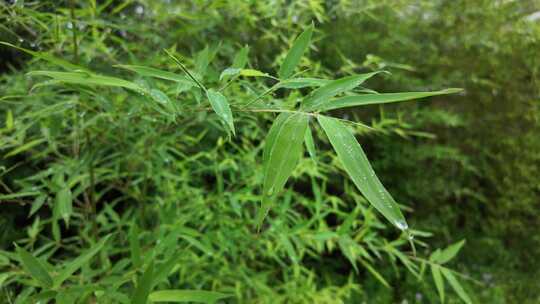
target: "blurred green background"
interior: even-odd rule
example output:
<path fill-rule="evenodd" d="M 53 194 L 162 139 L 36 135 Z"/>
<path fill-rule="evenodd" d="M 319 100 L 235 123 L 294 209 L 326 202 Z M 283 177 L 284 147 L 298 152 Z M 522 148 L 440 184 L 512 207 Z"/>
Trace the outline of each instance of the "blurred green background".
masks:
<path fill-rule="evenodd" d="M 370 79 L 365 86 L 379 92 L 424 91 L 453 87 L 465 88 L 463 93 L 416 102 L 337 111 L 344 118 L 354 117 L 374 128 L 372 132 L 359 131 L 361 142 L 379 177 L 404 209 L 411 228 L 432 233 L 417 244 L 419 256 L 466 238 L 466 244 L 451 266 L 473 280 L 463 282 L 475 303 L 540 303 L 540 81 L 540 2 L 533 0 L 372 0 L 173 1 L 0 1 L 0 40 L 36 51 L 42 51 L 100 73 L 130 78 L 135 76 L 112 67 L 117 64 L 138 64 L 176 71 L 175 64 L 160 50 L 173 47 L 195 69 L 212 84 L 244 45 L 249 46 L 249 67 L 273 74 L 296 35 L 313 21 L 316 29 L 309 54 L 301 62 L 308 75 L 333 79 L 350 74 L 384 69 L 392 74 Z M 144 253 L 165 259 L 177 248 L 181 248 L 171 286 L 225 290 L 236 295 L 238 303 L 436 303 L 439 298 L 429 275 L 419 282 L 406 269 L 406 263 L 384 250 L 399 236 L 362 199 L 344 178 L 324 141 L 316 143 L 323 163 L 315 165 L 306 154 L 272 217 L 268 233 L 259 235 L 252 231 L 253 208 L 257 206 L 260 192 L 261 144 L 273 118 L 241 115 L 238 137 L 227 139 L 216 121 L 202 114 L 184 118 L 176 125 L 160 122 L 131 95 L 116 89 L 78 89 L 68 86 L 47 86 L 29 91 L 37 80 L 24 74 L 33 70 L 59 69 L 15 48 L 0 45 L 0 137 L 0 194 L 39 191 L 44 203 L 33 197 L 1 200 L 0 267 L 6 275 L 0 277 L 0 301 L 13 304 L 27 290 L 21 272 L 11 254 L 14 242 L 27 245 L 57 263 L 73 258 L 79 250 L 106 232 L 128 233 L 133 222 L 138 224 Z M 54 183 L 59 171 L 74 188 L 74 219 L 54 229 L 52 222 Z M 120 237 L 100 258 L 101 273 L 92 273 L 90 280 L 126 270 L 122 257 L 129 257 L 127 237 Z M 372 258 L 359 258 L 356 272 L 349 261 L 361 251 L 348 253 L 344 241 L 318 240 L 314 234 L 337 230 L 349 224 L 348 240 L 369 251 Z M 269 84 L 259 79 L 256 84 L 231 84 L 228 99 L 245 100 Z M 387 288 L 364 265 L 370 265 L 389 282 Z M 447 302 L 458 303 L 458 297 L 448 290 Z M 293 99 L 301 96 L 277 94 L 272 98 Z M 10 156 L 11 152 L 34 141 L 34 145 Z M 395 246 L 401 251 L 410 251 L 406 242 Z M 93 213 L 84 202 L 90 200 L 96 202 Z M 352 224 L 346 222 L 349 214 L 356 215 Z M 118 279 L 129 286 L 129 280 L 118 274 Z M 8 116 L 12 116 L 14 127 L 8 128 Z M 170 235 L 180 233 L 179 240 Z"/>

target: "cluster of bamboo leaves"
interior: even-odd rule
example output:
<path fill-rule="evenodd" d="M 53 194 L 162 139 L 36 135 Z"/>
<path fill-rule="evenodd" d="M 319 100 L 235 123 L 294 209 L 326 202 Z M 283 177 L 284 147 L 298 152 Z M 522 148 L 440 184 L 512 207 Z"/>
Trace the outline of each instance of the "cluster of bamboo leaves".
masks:
<path fill-rule="evenodd" d="M 327 111 L 350 107 L 395 102 L 458 92 L 456 88 L 431 92 L 380 93 L 363 90 L 359 93 L 352 92 L 367 80 L 383 71 L 348 76 L 334 80 L 300 77 L 301 73 L 295 73 L 297 66 L 309 47 L 314 28 L 310 25 L 293 43 L 276 76 L 247 67 L 248 48 L 241 49 L 230 66 L 221 73 L 220 80 L 225 84 L 221 87 L 209 88 L 202 82 L 204 65 L 208 65 L 211 51 L 206 48 L 202 53 L 207 60 L 201 60 L 193 73 L 174 53 L 174 49 L 165 51 L 176 64 L 183 74 L 140 65 L 116 65 L 117 68 L 129 71 L 143 77 L 159 79 L 174 84 L 175 97 L 191 90 L 199 101 L 196 111 L 188 111 L 168 92 L 136 82 L 96 73 L 85 67 L 54 57 L 43 52 L 36 52 L 7 43 L 1 44 L 22 50 L 37 58 L 61 67 L 66 71 L 39 70 L 28 73 L 33 77 L 45 76 L 51 80 L 34 85 L 33 92 L 50 85 L 99 86 L 124 88 L 142 97 L 146 105 L 173 125 L 187 115 L 200 111 L 213 111 L 222 122 L 228 133 L 238 137 L 236 113 L 277 113 L 264 142 L 263 163 L 262 199 L 254 224 L 260 231 L 270 210 L 279 208 L 280 204 L 286 206 L 285 184 L 299 164 L 305 146 L 314 161 L 318 163 L 321 152 L 317 151 L 314 136 L 317 123 L 324 131 L 342 166 L 364 198 L 385 218 L 396 227 L 409 233 L 407 224 L 399 206 L 378 179 L 360 145 L 349 126 L 359 124 L 330 116 Z M 32 254 L 20 246 L 15 254 L 6 253 L 10 259 L 19 260 L 25 271 L 32 279 L 29 285 L 38 287 L 42 290 L 31 297 L 31 301 L 46 301 L 53 299 L 60 303 L 74 303 L 78 294 L 96 290 L 95 286 L 78 287 L 72 277 L 99 253 L 112 236 L 107 235 L 78 257 L 67 263 L 53 267 L 35 256 L 41 255 L 47 248 Z M 138 275 L 131 296 L 108 290 L 108 297 L 126 303 L 167 302 L 180 302 L 191 301 L 213 303 L 233 294 L 198 290 L 163 290 L 153 291 L 158 282 L 164 280 L 175 262 L 176 254 L 169 259 L 156 265 L 151 260 Z M 420 269 L 396 252 L 392 252 L 415 274 L 420 276 L 426 264 L 431 268 L 434 281 L 442 301 L 444 301 L 444 278 L 465 302 L 471 302 L 461 287 L 452 270 L 442 266 L 456 255 L 463 243 L 459 243 L 440 251 L 435 251 L 428 261 L 422 261 Z M 82 192 L 78 189 L 72 189 L 79 181 L 66 179 L 63 171 L 52 173 L 49 187 L 56 193 L 51 222 L 54 239 L 61 239 L 59 221 L 63 221 L 67 227 L 76 216 L 73 205 L 74 197 Z M 247 78 L 267 78 L 275 81 L 274 85 L 242 105 L 230 103 L 225 91 L 230 84 L 240 77 Z M 293 90 L 312 89 L 298 104 L 272 105 L 263 101 L 276 90 Z M 30 214 L 37 212 L 48 200 L 46 195 L 36 190 L 1 196 L 4 200 L 36 197 Z M 137 226 L 130 226 L 129 240 L 132 263 L 139 269 L 143 266 L 141 250 L 138 239 Z M 358 255 L 364 255 L 358 247 L 349 247 L 354 240 L 345 238 L 339 240 L 339 245 L 355 269 Z M 24 153 L 43 143 L 45 139 L 36 139 L 12 149 L 3 156 L 12 157 Z M 205 244 L 197 241 L 198 233 L 190 232 L 185 237 L 189 243 L 204 252 L 211 252 Z M 299 254 L 288 238 L 282 237 L 283 248 L 293 257 L 298 258 Z M 4 128 L 11 132 L 15 127 L 13 113 L 8 110 Z M 384 285 L 388 285 L 384 278 L 367 262 L 360 262 Z M 359 213 L 354 211 L 349 217 L 351 222 Z M 100 291 L 95 291 L 95 297 L 106 296 Z M 324 236 L 325 242 L 333 236 Z"/>

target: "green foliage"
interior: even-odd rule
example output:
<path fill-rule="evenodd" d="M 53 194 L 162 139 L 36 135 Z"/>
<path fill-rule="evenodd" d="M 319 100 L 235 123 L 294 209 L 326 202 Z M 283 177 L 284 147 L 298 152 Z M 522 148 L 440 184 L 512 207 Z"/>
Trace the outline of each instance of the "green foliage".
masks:
<path fill-rule="evenodd" d="M 496 5 L 491 1 L 368 1 L 364 3 L 308 1 L 201 1 L 98 1 L 62 3 L 43 1 L 0 5 L 0 51 L 5 59 L 0 65 L 0 198 L 2 209 L 0 243 L 0 302 L 15 303 L 135 303 L 185 301 L 236 303 L 368 303 L 505 302 L 534 303 L 537 296 L 526 282 L 533 282 L 536 260 L 536 213 L 538 130 L 538 25 L 522 18 L 540 8 L 514 0 Z M 405 222 L 403 211 L 411 228 L 404 232 L 394 229 L 381 217 Z M 433 102 L 377 105 L 423 97 Z M 486 271 L 497 276 L 491 281 L 484 279 Z M 445 87 L 465 87 L 459 92 Z"/>

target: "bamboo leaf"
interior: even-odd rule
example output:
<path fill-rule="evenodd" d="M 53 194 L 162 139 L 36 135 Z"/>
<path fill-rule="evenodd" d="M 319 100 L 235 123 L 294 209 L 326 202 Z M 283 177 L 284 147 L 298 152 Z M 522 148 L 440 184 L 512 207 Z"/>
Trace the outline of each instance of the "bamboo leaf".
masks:
<path fill-rule="evenodd" d="M 56 198 L 56 203 L 55 207 L 58 208 L 57 215 L 61 217 L 62 217 L 67 226 L 69 223 L 69 219 L 72 213 L 72 193 L 70 188 L 66 185 L 64 185 L 62 189 L 57 193 Z"/>
<path fill-rule="evenodd" d="M 319 87 L 327 84 L 331 82 L 333 80 L 314 78 L 293 78 L 285 80 L 284 80 L 277 84 L 277 88 L 298 89 L 298 88 L 311 87 Z"/>
<path fill-rule="evenodd" d="M 60 287 L 62 283 L 66 280 L 81 267 L 89 262 L 91 258 L 97 254 L 103 247 L 110 237 L 112 235 L 108 235 L 103 238 L 95 245 L 75 259 L 66 265 L 57 275 L 54 280 L 54 287 Z"/>
<path fill-rule="evenodd" d="M 33 51 L 28 49 L 13 45 L 13 44 L 1 41 L 0 40 L 0 45 L 4 45 L 10 47 L 18 49 L 31 55 L 34 57 L 47 61 L 51 63 L 59 66 L 68 70 L 86 70 L 84 67 L 71 63 L 62 59 L 57 58 L 51 55 L 44 52 L 39 52 Z"/>
<path fill-rule="evenodd" d="M 290 77 L 293 73 L 296 66 L 297 66 L 306 50 L 308 49 L 311 39 L 314 27 L 312 23 L 304 32 L 300 34 L 294 42 L 292 47 L 288 52 L 283 62 L 280 67 L 278 74 L 281 79 L 286 79 Z"/>
<path fill-rule="evenodd" d="M 50 275 L 41 262 L 30 254 L 30 253 L 21 247 L 17 247 L 18 254 L 21 261 L 23 265 L 23 267 L 33 278 L 37 280 L 42 287 L 49 288 L 53 286 L 53 281 Z"/>
<path fill-rule="evenodd" d="M 308 123 L 308 116 L 300 113 L 281 113 L 277 118 L 271 128 L 267 137 L 263 153 L 264 170 L 263 193 L 262 205 L 257 216 L 257 224 L 259 229 L 272 203 L 285 184 L 299 160 L 302 149 L 302 144 Z"/>
<path fill-rule="evenodd" d="M 144 95 L 146 93 L 144 89 L 140 86 L 132 82 L 122 79 L 114 77 L 106 76 L 99 75 L 87 72 L 69 72 L 47 71 L 33 71 L 28 73 L 28 75 L 35 76 L 46 76 L 65 83 L 77 84 L 86 85 L 94 85 L 116 87 L 121 87 L 132 90 Z"/>
<path fill-rule="evenodd" d="M 160 70 L 155 68 L 145 66 L 131 65 L 115 65 L 114 67 L 125 69 L 132 71 L 142 76 L 162 79 L 184 84 L 188 84 L 194 86 L 197 84 L 186 77 L 172 72 Z"/>
<path fill-rule="evenodd" d="M 11 131 L 13 129 L 14 125 L 14 120 L 12 111 L 9 109 L 8 109 L 6 117 L 5 126 L 6 124 L 6 129 L 7 131 Z"/>
<path fill-rule="evenodd" d="M 207 96 L 215 113 L 222 119 L 234 136 L 235 134 L 235 130 L 234 126 L 232 113 L 228 102 L 225 96 L 220 93 L 210 89 L 207 92 Z"/>
<path fill-rule="evenodd" d="M 228 78 L 232 76 L 238 75 L 240 73 L 241 69 L 239 68 L 235 68 L 229 67 L 231 68 L 226 68 L 225 71 L 224 69 L 220 75 L 219 80 L 227 79 Z"/>
<path fill-rule="evenodd" d="M 245 67 L 248 61 L 249 47 L 246 45 L 236 54 L 233 60 L 232 66 L 230 67 L 240 69 L 246 68 Z"/>
<path fill-rule="evenodd" d="M 366 267 L 371 274 L 384 286 L 387 288 L 391 288 L 390 285 L 379 272 L 375 270 L 376 269 L 369 264 L 370 263 L 363 261 L 365 260 L 360 259 L 360 261 L 364 267 Z"/>
<path fill-rule="evenodd" d="M 137 285 L 132 298 L 132 304 L 146 304 L 148 300 L 148 297 L 151 291 L 153 283 L 153 262 L 150 262 L 145 271 L 137 280 Z"/>
<path fill-rule="evenodd" d="M 437 257 L 436 263 L 443 264 L 449 261 L 456 256 L 465 243 L 465 240 L 462 240 L 458 242 L 449 246 L 440 252 L 440 253 Z"/>
<path fill-rule="evenodd" d="M 11 151 L 4 155 L 4 158 L 6 158 L 19 154 L 28 150 L 41 143 L 46 141 L 47 140 L 42 138 L 40 139 L 36 139 L 29 142 Z"/>
<path fill-rule="evenodd" d="M 438 292 L 441 303 L 444 303 L 445 297 L 444 282 L 442 277 L 441 272 L 440 266 L 436 265 L 432 265 L 431 269 L 433 278 L 436 288 Z"/>
<path fill-rule="evenodd" d="M 404 101 L 422 98 L 439 95 L 451 94 L 461 92 L 462 89 L 452 88 L 439 91 L 429 92 L 414 92 L 392 93 L 370 94 L 357 95 L 347 96 L 330 100 L 326 100 L 319 104 L 315 109 L 320 111 L 324 111 L 341 108 L 367 105 L 388 103 Z"/>
<path fill-rule="evenodd" d="M 350 130 L 338 120 L 334 118 L 319 115 L 318 120 L 327 135 L 345 170 L 351 178 L 356 186 L 367 200 L 386 218 L 399 229 L 404 230 L 408 228 L 405 219 L 396 203 L 377 177 L 360 145 Z"/>
<path fill-rule="evenodd" d="M 210 303 L 214 303 L 219 300 L 227 298 L 233 296 L 231 295 L 217 292 L 198 290 L 162 290 L 151 293 L 149 297 L 150 301 L 155 302 L 187 302 Z"/>
<path fill-rule="evenodd" d="M 252 69 L 241 69 L 239 73 L 241 76 L 252 77 L 271 77 L 269 74 L 262 72 L 258 70 Z"/>
<path fill-rule="evenodd" d="M 471 300 L 459 282 L 450 270 L 446 268 L 442 267 L 441 266 L 441 271 L 444 276 L 457 294 L 465 303 L 470 304 L 473 302 Z"/>
<path fill-rule="evenodd" d="M 308 111 L 320 109 L 321 105 L 326 103 L 328 99 L 333 97 L 337 95 L 351 90 L 358 86 L 368 79 L 381 72 L 380 71 L 374 72 L 363 74 L 354 75 L 345 77 L 335 80 L 331 81 L 325 85 L 315 90 L 304 100 L 302 107 Z"/>
<path fill-rule="evenodd" d="M 314 160 L 316 159 L 316 150 L 314 141 L 311 129 L 309 126 L 306 129 L 304 140 L 304 142 L 306 146 L 306 148 L 311 158 Z"/>
<path fill-rule="evenodd" d="M 136 224 L 132 224 L 130 228 L 129 235 L 128 235 L 130 247 L 131 260 L 133 264 L 134 267 L 140 267 L 142 263 L 141 254 L 141 250 L 139 241 L 138 236 L 139 238 L 139 230 L 137 225 Z"/>

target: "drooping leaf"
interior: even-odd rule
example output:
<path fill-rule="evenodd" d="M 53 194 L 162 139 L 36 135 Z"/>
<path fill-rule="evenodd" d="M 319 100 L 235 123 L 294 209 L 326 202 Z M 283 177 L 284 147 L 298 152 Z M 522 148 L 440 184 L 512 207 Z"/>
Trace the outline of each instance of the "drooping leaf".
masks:
<path fill-rule="evenodd" d="M 27 251 L 23 248 L 17 246 L 17 251 L 20 259 L 26 272 L 28 272 L 33 278 L 37 280 L 42 287 L 48 288 L 52 287 L 53 283 L 52 277 L 50 275 L 41 262 L 33 256 Z"/>
<path fill-rule="evenodd" d="M 302 107 L 309 111 L 318 110 L 322 104 L 326 103 L 329 99 L 337 95 L 351 90 L 358 86 L 368 79 L 381 72 L 372 72 L 370 73 L 354 75 L 345 77 L 335 80 L 331 81 L 325 85 L 313 91 L 303 102 Z"/>
<path fill-rule="evenodd" d="M 401 211 L 396 203 L 377 177 L 360 145 L 350 130 L 337 119 L 320 115 L 318 115 L 318 120 L 327 135 L 345 170 L 351 178 L 356 186 L 364 196 L 384 217 L 401 230 L 409 228 Z"/>
<path fill-rule="evenodd" d="M 54 286 L 58 287 L 66 280 L 70 277 L 79 269 L 84 265 L 88 263 L 92 257 L 98 253 L 103 247 L 110 237 L 110 235 L 107 235 L 98 242 L 87 251 L 69 263 L 64 267 L 62 269 L 54 279 Z"/>
<path fill-rule="evenodd" d="M 278 74 L 281 79 L 286 79 L 290 77 L 293 73 L 296 66 L 297 66 L 306 50 L 308 49 L 311 39 L 314 27 L 312 23 L 303 33 L 298 36 L 294 42 L 292 47 L 288 52 L 283 62 L 280 67 Z"/>
<path fill-rule="evenodd" d="M 411 100 L 433 96 L 457 93 L 463 90 L 454 88 L 452 89 L 447 89 L 439 91 L 429 92 L 414 92 L 392 93 L 370 94 L 346 96 L 330 100 L 328 99 L 319 104 L 313 109 L 320 111 L 324 111 L 341 108 L 366 105 L 389 103 Z"/>
<path fill-rule="evenodd" d="M 308 123 L 308 116 L 301 113 L 290 113 L 286 112 L 279 115 L 272 126 L 267 137 L 263 153 L 264 170 L 263 193 L 262 205 L 258 212 L 257 221 L 258 228 L 261 225 L 274 199 L 284 186 L 300 158 L 302 149 L 302 144 Z"/>
<path fill-rule="evenodd" d="M 431 270 L 433 278 L 441 303 L 444 303 L 445 297 L 444 282 L 442 277 L 441 272 L 440 266 L 436 265 L 431 265 Z"/>
<path fill-rule="evenodd" d="M 442 264 L 443 264 L 449 261 L 456 256 L 465 243 L 465 240 L 462 240 L 449 246 L 443 250 L 441 251 L 436 260 L 437 263 Z"/>
<path fill-rule="evenodd" d="M 228 102 L 225 96 L 218 92 L 210 88 L 207 92 L 207 96 L 215 113 L 223 120 L 229 129 L 234 135 L 235 131 L 232 113 Z"/>
<path fill-rule="evenodd" d="M 452 272 L 449 269 L 441 267 L 441 271 L 444 276 L 452 287 L 453 289 L 464 302 L 468 304 L 471 304 L 472 302 L 468 295 L 463 288 Z"/>
<path fill-rule="evenodd" d="M 216 302 L 219 300 L 227 298 L 233 296 L 228 294 L 217 292 L 198 290 L 162 290 L 151 293 L 149 297 L 150 301 L 155 302 L 189 302 L 206 303 L 211 304 Z"/>
<path fill-rule="evenodd" d="M 132 304 L 147 304 L 149 295 L 153 286 L 153 278 L 154 274 L 153 265 L 153 260 L 147 267 L 144 273 L 138 278 L 136 288 L 133 294 L 132 299 Z"/>
<path fill-rule="evenodd" d="M 310 130 L 309 125 L 306 129 L 306 130 L 304 141 L 306 146 L 306 148 L 311 158 L 315 160 L 316 158 L 316 150 L 314 141 L 311 129 Z"/>
<path fill-rule="evenodd" d="M 160 70 L 155 68 L 145 66 L 131 65 L 115 65 L 115 67 L 126 69 L 134 72 L 142 76 L 149 77 L 157 78 L 171 81 L 184 84 L 188 84 L 194 86 L 197 84 L 186 77 L 172 72 Z"/>

